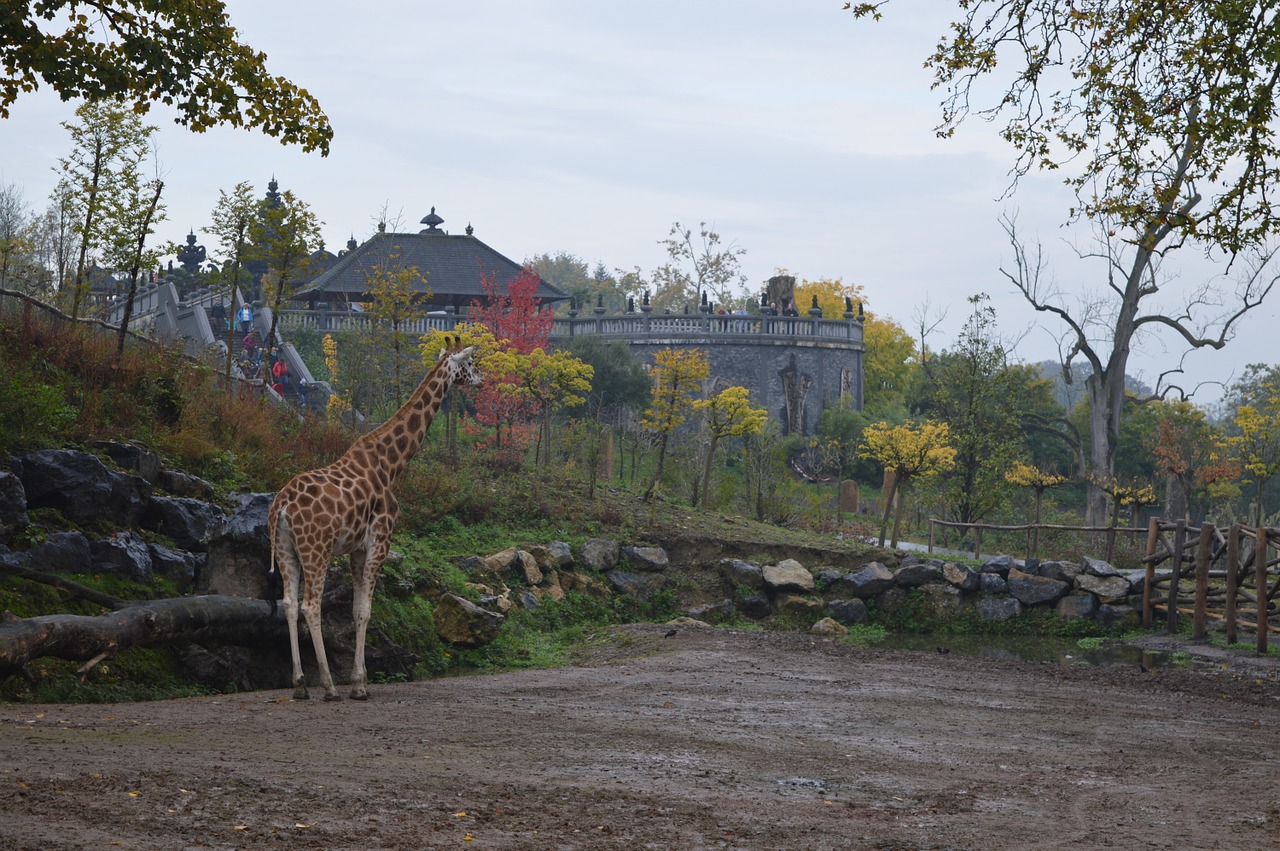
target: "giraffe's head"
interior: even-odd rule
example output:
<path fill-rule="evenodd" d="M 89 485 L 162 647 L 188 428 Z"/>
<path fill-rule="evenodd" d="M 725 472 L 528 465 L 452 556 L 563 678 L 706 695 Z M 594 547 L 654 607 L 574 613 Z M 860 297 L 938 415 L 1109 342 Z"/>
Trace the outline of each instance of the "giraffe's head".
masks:
<path fill-rule="evenodd" d="M 475 346 L 461 347 L 460 340 L 455 339 L 440 352 L 439 358 L 444 359 L 450 385 L 460 384 L 473 386 L 481 384 L 483 378 L 483 374 L 473 360 Z"/>

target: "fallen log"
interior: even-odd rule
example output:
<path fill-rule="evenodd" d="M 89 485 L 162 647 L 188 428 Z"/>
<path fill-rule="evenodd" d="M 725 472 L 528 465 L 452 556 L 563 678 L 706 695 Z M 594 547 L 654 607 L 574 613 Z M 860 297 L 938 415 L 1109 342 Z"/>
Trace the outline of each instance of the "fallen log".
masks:
<path fill-rule="evenodd" d="M 276 645 L 288 639 L 282 610 L 274 612 L 268 601 L 222 595 L 207 595 L 139 602 L 98 616 L 68 615 L 50 615 L 21 619 L 8 614 L 0 625 L 0 680 L 18 671 L 33 659 L 49 656 L 74 661 L 93 662 L 82 670 L 127 648 L 157 646 L 178 641 L 249 646 Z"/>

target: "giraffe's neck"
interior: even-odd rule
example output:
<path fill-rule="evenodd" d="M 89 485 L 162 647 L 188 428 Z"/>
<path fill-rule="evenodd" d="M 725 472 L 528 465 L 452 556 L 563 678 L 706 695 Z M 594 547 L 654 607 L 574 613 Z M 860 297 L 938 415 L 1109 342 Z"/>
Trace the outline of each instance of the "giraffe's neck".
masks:
<path fill-rule="evenodd" d="M 387 470 L 389 485 L 394 483 L 418 449 L 451 384 L 447 357 L 442 359 L 425 377 L 404 405 L 385 422 L 354 443 L 345 455 L 364 461 L 372 467 Z"/>

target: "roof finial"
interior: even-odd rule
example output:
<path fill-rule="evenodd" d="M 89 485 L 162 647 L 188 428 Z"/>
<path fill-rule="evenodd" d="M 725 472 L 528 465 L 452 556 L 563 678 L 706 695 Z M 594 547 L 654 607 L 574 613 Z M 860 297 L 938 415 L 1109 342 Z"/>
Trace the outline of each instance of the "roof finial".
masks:
<path fill-rule="evenodd" d="M 422 233 L 439 233 L 440 231 L 438 226 L 444 222 L 443 218 L 436 214 L 434 205 L 429 214 L 421 219 L 421 223 L 429 226 Z"/>

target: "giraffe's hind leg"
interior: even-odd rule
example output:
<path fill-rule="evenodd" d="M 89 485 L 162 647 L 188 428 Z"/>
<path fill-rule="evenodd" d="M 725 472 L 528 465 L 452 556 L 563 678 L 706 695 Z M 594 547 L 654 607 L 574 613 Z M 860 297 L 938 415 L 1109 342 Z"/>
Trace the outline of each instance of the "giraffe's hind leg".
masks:
<path fill-rule="evenodd" d="M 286 520 L 282 516 L 277 525 L 273 552 L 280 575 L 282 587 L 282 600 L 288 631 L 292 661 L 292 680 L 295 701 L 309 698 L 301 661 L 298 629 L 301 565 L 292 545 Z"/>

